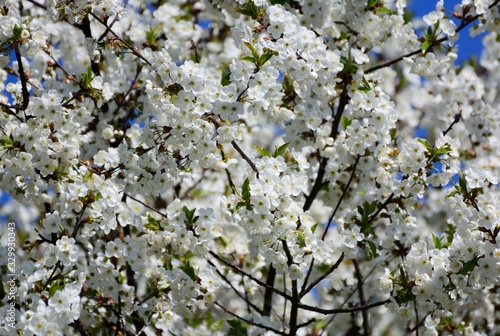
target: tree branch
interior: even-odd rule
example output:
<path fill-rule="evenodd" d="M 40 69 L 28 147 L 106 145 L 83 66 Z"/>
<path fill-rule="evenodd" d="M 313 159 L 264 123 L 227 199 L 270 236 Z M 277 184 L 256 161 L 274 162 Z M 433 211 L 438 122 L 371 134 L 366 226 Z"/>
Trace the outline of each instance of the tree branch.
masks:
<path fill-rule="evenodd" d="M 252 325 L 263 329 L 268 330 L 280 335 L 286 335 L 286 333 L 282 332 L 270 327 L 252 321 L 244 318 L 228 310 L 223 306 L 216 301 L 213 303 L 220 308 L 226 313 L 240 320 Z"/>
<path fill-rule="evenodd" d="M 216 259 L 220 261 L 231 268 L 238 273 L 244 275 L 255 282 L 262 287 L 266 288 L 270 288 L 273 292 L 285 298 L 286 299 L 291 300 L 291 296 L 273 287 L 268 286 L 267 284 L 260 280 L 254 277 L 246 272 L 242 270 L 238 267 L 232 264 L 212 251 L 209 251 L 209 254 L 213 256 Z"/>
<path fill-rule="evenodd" d="M 335 216 L 346 194 L 349 189 L 350 185 L 353 181 L 356 170 L 356 168 L 359 162 L 360 158 L 359 154 L 356 158 L 354 165 L 352 169 L 352 172 L 347 184 L 341 196 L 338 201 L 336 206 L 329 219 L 327 227 L 324 232 L 321 239 L 324 240 L 328 232 L 333 219 Z"/>
<path fill-rule="evenodd" d="M 335 264 L 331 266 L 329 270 L 323 274 L 307 287 L 307 289 L 301 291 L 300 295 L 299 295 L 301 298 L 307 294 L 309 292 L 319 283 L 323 280 L 336 269 L 339 267 L 343 260 L 345 256 L 343 252 Z"/>
<path fill-rule="evenodd" d="M 357 261 L 353 259 L 353 263 L 355 268 L 355 273 L 357 280 L 357 286 L 359 295 L 360 303 L 361 306 L 365 306 L 366 304 L 363 287 L 364 283 L 362 275 Z M 362 310 L 363 322 L 363 334 L 364 336 L 368 336 L 369 334 L 369 317 L 367 311 L 368 310 Z"/>
<path fill-rule="evenodd" d="M 334 314 L 347 313 L 351 313 L 366 310 L 380 306 L 381 306 L 390 302 L 389 298 L 387 300 L 374 303 L 362 306 L 357 306 L 348 308 L 326 309 L 311 306 L 303 304 L 299 304 L 299 308 L 305 310 L 316 312 L 325 315 Z"/>
<path fill-rule="evenodd" d="M 23 98 L 21 106 L 20 105 L 21 110 L 26 110 L 29 104 L 30 96 L 27 86 L 27 84 L 28 80 L 24 71 L 24 68 L 20 51 L 19 45 L 16 41 L 15 43 L 14 41 L 13 46 L 17 60 L 18 60 L 18 70 L 21 82 L 22 90 L 22 96 Z"/>
<path fill-rule="evenodd" d="M 234 140 L 231 143 L 233 147 L 242 157 L 250 166 L 255 173 L 256 173 L 257 178 L 259 178 L 259 172 L 256 166 L 253 162 L 244 152 L 238 145 Z"/>

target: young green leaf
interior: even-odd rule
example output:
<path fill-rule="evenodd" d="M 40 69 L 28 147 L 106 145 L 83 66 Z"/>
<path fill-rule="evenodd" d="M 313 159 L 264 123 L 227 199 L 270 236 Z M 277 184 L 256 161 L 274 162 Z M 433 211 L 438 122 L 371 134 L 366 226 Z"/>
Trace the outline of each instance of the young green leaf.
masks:
<path fill-rule="evenodd" d="M 249 201 L 251 196 L 250 193 L 250 182 L 248 178 L 246 178 L 243 184 L 242 189 L 242 198 L 246 201 L 248 202 Z"/>
<path fill-rule="evenodd" d="M 271 153 L 266 149 L 258 146 L 254 146 L 254 147 L 259 153 L 260 154 L 264 157 L 270 157 L 271 155 Z"/>
<path fill-rule="evenodd" d="M 284 155 L 289 144 L 289 142 L 285 143 L 276 149 L 275 150 L 273 154 L 273 157 L 283 156 Z"/>

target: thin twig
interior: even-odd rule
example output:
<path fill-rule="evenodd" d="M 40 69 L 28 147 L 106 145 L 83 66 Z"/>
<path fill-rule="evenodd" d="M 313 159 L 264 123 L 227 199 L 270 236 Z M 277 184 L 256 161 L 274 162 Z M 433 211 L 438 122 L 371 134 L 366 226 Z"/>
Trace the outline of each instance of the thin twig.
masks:
<path fill-rule="evenodd" d="M 321 308 L 307 305 L 303 304 L 299 304 L 299 308 L 304 310 L 316 312 L 325 315 L 333 314 L 350 313 L 366 310 L 380 306 L 384 305 L 390 302 L 389 298 L 387 300 L 374 303 L 362 306 L 356 306 L 348 308 L 326 309 Z"/>
<path fill-rule="evenodd" d="M 384 203 L 382 205 L 368 220 L 369 225 L 378 215 L 379 215 L 381 211 L 387 207 L 387 206 L 391 201 L 394 196 L 394 193 L 391 193 Z"/>
<path fill-rule="evenodd" d="M 152 66 L 152 63 L 143 56 L 137 49 L 133 47 L 116 34 L 106 23 L 94 14 L 90 13 L 93 17 L 111 32 L 115 37 L 118 40 L 124 45 L 136 56 L 141 59 L 145 62 L 150 66 Z"/>
<path fill-rule="evenodd" d="M 323 280 L 336 269 L 338 268 L 344 259 L 345 256 L 343 252 L 335 264 L 330 267 L 330 269 L 319 277 L 304 290 L 302 290 L 299 296 L 302 297 L 306 295 L 309 292 L 319 283 Z"/>
<path fill-rule="evenodd" d="M 220 308 L 226 313 L 234 317 L 251 325 L 267 330 L 271 331 L 280 335 L 287 335 L 285 332 L 279 331 L 275 329 L 252 321 L 244 318 L 230 311 L 216 301 L 213 303 Z"/>
<path fill-rule="evenodd" d="M 260 280 L 254 277 L 250 274 L 244 271 L 238 267 L 232 264 L 212 251 L 209 251 L 210 256 L 211 255 L 215 258 L 231 268 L 238 273 L 244 275 L 255 282 L 262 287 L 267 288 L 271 287 L 267 285 L 267 284 Z M 273 287 L 269 288 L 275 293 L 285 298 L 286 299 L 291 300 L 291 296 Z"/>
<path fill-rule="evenodd" d="M 360 159 L 360 158 L 359 154 L 356 158 L 354 165 L 352 169 L 352 172 L 347 184 L 341 196 L 338 201 L 336 206 L 330 217 L 326 228 L 323 234 L 321 239 L 324 240 L 329 230 L 331 224 L 343 200 L 347 193 L 354 178 L 355 172 Z"/>
<path fill-rule="evenodd" d="M 460 122 L 461 118 L 462 110 L 460 110 L 460 112 L 454 115 L 454 117 L 453 121 L 448 128 L 444 131 L 443 132 L 443 136 L 446 136 L 448 132 L 450 132 L 452 130 L 453 126 L 459 122 Z"/>
<path fill-rule="evenodd" d="M 240 297 L 247 305 L 247 306 L 252 308 L 260 314 L 262 314 L 262 310 L 256 306 L 249 300 L 247 291 L 245 291 L 245 296 L 242 295 L 233 285 L 227 277 L 220 272 L 220 271 L 212 261 L 208 260 L 209 265 L 213 267 L 221 279 L 228 284 L 238 297 Z"/>
<path fill-rule="evenodd" d="M 256 174 L 257 178 L 259 178 L 259 172 L 256 166 L 253 162 L 243 151 L 234 140 L 231 143 L 233 147 L 242 157 L 250 166 L 252 169 Z"/>
<path fill-rule="evenodd" d="M 135 201 L 139 203 L 150 210 L 160 215 L 165 218 L 168 218 L 167 215 L 152 207 L 146 204 L 142 201 L 141 201 L 136 198 L 135 198 L 127 193 L 124 193 L 124 196 L 128 198 L 130 198 Z"/>
<path fill-rule="evenodd" d="M 107 28 L 106 29 L 101 35 L 98 39 L 97 41 L 101 41 L 107 35 L 110 30 Z M 109 25 L 109 28 L 110 28 L 119 20 L 119 16 L 117 15 L 116 14 L 113 20 Z M 125 0 L 123 4 L 124 9 L 127 5 L 129 1 L 130 0 Z"/>

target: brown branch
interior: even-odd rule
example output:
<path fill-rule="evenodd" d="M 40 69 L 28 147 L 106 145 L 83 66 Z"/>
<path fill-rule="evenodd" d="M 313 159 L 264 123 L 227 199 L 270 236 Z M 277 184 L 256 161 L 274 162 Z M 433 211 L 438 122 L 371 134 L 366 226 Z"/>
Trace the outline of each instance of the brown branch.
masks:
<path fill-rule="evenodd" d="M 323 181 L 326 167 L 328 162 L 328 158 L 322 158 L 319 167 L 317 176 L 312 189 L 308 196 L 306 198 L 303 208 L 304 212 L 310 209 L 311 206 L 316 197 L 323 186 Z M 344 111 L 349 101 L 349 95 L 348 97 L 347 87 L 344 87 L 343 91 L 340 97 L 339 105 L 336 112 L 332 123 L 332 127 L 330 135 L 335 140 L 338 135 L 339 131 L 339 127 L 342 117 Z M 298 226 L 300 228 L 300 222 Z"/>
<path fill-rule="evenodd" d="M 298 317 L 298 306 L 300 302 L 300 298 L 299 296 L 298 289 L 297 280 L 292 280 L 292 296 L 290 313 L 289 326 L 289 335 L 296 335 L 298 327 L 297 325 Z M 286 242 L 286 240 L 282 240 L 283 249 L 287 257 L 287 265 L 290 267 L 293 263 L 293 257 Z"/>
<path fill-rule="evenodd" d="M 319 283 L 323 280 L 336 269 L 338 268 L 344 259 L 345 256 L 343 252 L 335 264 L 330 267 L 330 269 L 319 277 L 304 290 L 302 290 L 299 296 L 302 298 L 304 296 L 308 293 Z"/>
<path fill-rule="evenodd" d="M 226 313 L 244 322 L 249 324 L 263 329 L 268 330 L 280 335 L 287 335 L 285 332 L 279 331 L 275 329 L 252 321 L 244 318 L 228 310 L 223 306 L 216 301 L 213 303 L 220 308 Z"/>
<path fill-rule="evenodd" d="M 360 158 L 360 156 L 358 155 L 353 166 L 351 175 L 345 188 L 341 196 L 338 201 L 336 206 L 330 217 L 328 222 L 327 227 L 324 232 L 321 239 L 324 240 L 328 232 L 333 219 L 335 216 L 341 204 L 349 189 L 350 185 L 353 181 L 356 170 L 356 168 L 359 162 Z"/>
<path fill-rule="evenodd" d="M 212 261 L 208 260 L 209 265 L 210 265 L 214 268 L 216 272 L 223 280 L 225 282 L 228 284 L 238 297 L 240 297 L 248 306 L 252 308 L 260 314 L 262 314 L 262 310 L 253 304 L 252 303 L 248 298 L 247 292 L 245 297 L 237 290 L 226 276 L 220 272 L 220 271 Z"/>
<path fill-rule="evenodd" d="M 387 206 L 391 201 L 394 196 L 394 193 L 391 193 L 389 196 L 379 209 L 368 219 L 368 223 L 370 224 L 380 213 L 381 211 L 387 207 Z"/>
<path fill-rule="evenodd" d="M 133 47 L 116 34 L 106 23 L 94 14 L 90 13 L 93 17 L 113 34 L 117 40 L 118 40 L 124 45 L 136 56 L 142 60 L 150 66 L 152 66 L 152 63 L 148 60 L 139 52 L 137 48 Z"/>
<path fill-rule="evenodd" d="M 273 287 L 268 286 L 267 284 L 248 273 L 244 271 L 238 267 L 232 264 L 212 251 L 209 251 L 209 254 L 213 256 L 216 259 L 220 261 L 238 273 L 243 275 L 247 277 L 255 282 L 262 287 L 266 288 L 270 288 L 273 292 L 283 297 L 288 300 L 291 300 L 291 296 Z"/>
<path fill-rule="evenodd" d="M 380 306 L 381 306 L 390 302 L 389 298 L 387 300 L 374 303 L 362 306 L 357 306 L 348 308 L 326 309 L 321 308 L 307 305 L 303 304 L 299 304 L 299 308 L 304 310 L 316 312 L 325 315 L 334 314 L 347 313 L 351 313 L 366 310 Z"/>
<path fill-rule="evenodd" d="M 258 179 L 259 177 L 259 172 L 256 166 L 252 161 L 243 151 L 234 140 L 231 143 L 233 147 L 242 157 L 250 166 L 255 173 L 256 171 L 256 175 Z"/>
<path fill-rule="evenodd" d="M 47 7 L 44 5 L 36 1 L 32 0 L 26 0 L 31 3 L 37 7 L 38 7 L 42 9 L 47 10 Z"/>
<path fill-rule="evenodd" d="M 444 131 L 443 132 L 443 136 L 445 136 L 452 130 L 453 126 L 459 122 L 460 122 L 461 118 L 462 110 L 460 110 L 460 112 L 454 115 L 454 117 L 453 121 L 448 128 Z"/>
<path fill-rule="evenodd" d="M 115 23 L 119 21 L 119 16 L 117 15 L 116 14 L 113 20 L 109 25 L 109 28 L 106 28 L 106 29 L 101 35 L 98 39 L 97 41 L 101 41 L 109 33 L 110 29 Z M 127 5 L 129 1 L 130 0 L 125 0 L 123 3 L 123 4 L 124 9 Z"/>
<path fill-rule="evenodd" d="M 21 110 L 26 110 L 29 104 L 30 95 L 28 90 L 27 85 L 28 80 L 24 71 L 24 68 L 20 51 L 19 45 L 16 41 L 14 44 L 13 42 L 13 48 L 15 52 L 16 57 L 18 61 L 18 70 L 22 88 L 22 96 L 23 98 L 21 106 L 20 105 Z"/>
<path fill-rule="evenodd" d="M 357 286 L 359 295 L 360 303 L 361 306 L 365 306 L 366 304 L 364 293 L 364 289 L 363 287 L 364 283 L 362 275 L 357 261 L 353 259 L 353 263 L 355 268 L 355 273 L 357 280 Z M 369 334 L 369 319 L 367 310 L 362 310 L 363 324 L 363 334 L 364 336 L 368 336 Z"/>
<path fill-rule="evenodd" d="M 133 197 L 127 193 L 124 193 L 124 197 L 126 197 L 130 198 L 135 201 L 139 203 L 150 210 L 160 215 L 165 218 L 167 218 L 167 215 L 152 207 L 146 204 L 142 201 L 138 200 L 138 199 Z"/>
<path fill-rule="evenodd" d="M 276 272 L 275 268 L 271 265 L 270 265 L 266 280 L 266 289 L 264 295 L 264 301 L 263 316 L 269 317 L 271 312 L 272 306 L 272 299 L 275 288 L 274 287 L 274 283 L 276 276 Z"/>

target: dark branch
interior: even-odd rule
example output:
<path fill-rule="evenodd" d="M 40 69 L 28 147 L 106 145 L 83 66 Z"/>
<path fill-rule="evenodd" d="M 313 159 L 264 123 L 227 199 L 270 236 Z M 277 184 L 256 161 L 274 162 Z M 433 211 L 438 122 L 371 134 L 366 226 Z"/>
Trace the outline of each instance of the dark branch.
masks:
<path fill-rule="evenodd" d="M 347 184 L 341 196 L 338 201 L 336 206 L 329 219 L 327 227 L 324 232 L 321 239 L 324 240 L 329 230 L 331 224 L 343 200 L 349 189 L 350 185 L 353 181 L 357 166 L 359 162 L 360 158 L 359 154 L 356 158 L 354 165 L 352 169 L 352 172 Z"/>
<path fill-rule="evenodd" d="M 242 157 L 250 166 L 252 169 L 256 174 L 257 178 L 259 178 L 259 172 L 256 166 L 253 162 L 243 151 L 234 140 L 231 143 L 234 148 Z"/>
<path fill-rule="evenodd" d="M 266 288 L 270 288 L 272 291 L 286 299 L 291 300 L 291 296 L 273 287 L 268 286 L 267 284 L 260 280 L 254 277 L 248 273 L 242 270 L 238 267 L 232 264 L 212 251 L 208 253 L 213 256 L 216 259 L 220 261 L 231 268 L 238 273 L 243 275 L 247 277 L 255 282 L 262 287 Z"/>
<path fill-rule="evenodd" d="M 461 118 L 462 109 L 460 112 L 454 115 L 454 117 L 453 121 L 448 128 L 444 131 L 443 132 L 443 136 L 445 136 L 452 130 L 453 126 L 459 122 L 460 122 Z"/>
<path fill-rule="evenodd" d="M 351 313 L 366 310 L 380 306 L 381 306 L 390 302 L 389 298 L 388 300 L 383 301 L 370 304 L 362 306 L 357 306 L 348 308 L 326 309 L 311 306 L 303 304 L 299 304 L 299 308 L 305 310 L 311 311 L 326 315 L 333 314 L 347 313 Z"/>
<path fill-rule="evenodd" d="M 16 41 L 13 45 L 16 57 L 18 61 L 18 70 L 21 82 L 22 90 L 22 94 L 23 98 L 21 106 L 21 110 L 26 110 L 27 106 L 28 107 L 30 96 L 27 86 L 27 84 L 28 80 L 24 71 L 24 67 L 22 61 L 19 45 Z"/>
<path fill-rule="evenodd" d="M 345 256 L 343 252 L 335 264 L 331 266 L 329 270 L 323 274 L 307 287 L 307 289 L 301 291 L 300 295 L 299 295 L 301 298 L 307 294 L 309 292 L 319 283 L 323 280 L 336 269 L 339 267 L 343 260 Z"/>
<path fill-rule="evenodd" d="M 240 320 L 252 325 L 263 329 L 268 330 L 280 335 L 286 335 L 286 333 L 267 326 L 265 326 L 259 323 L 254 322 L 250 320 L 244 318 L 228 310 L 223 306 L 217 302 L 213 303 L 220 308 L 226 313 Z"/>
<path fill-rule="evenodd" d="M 355 272 L 357 280 L 357 286 L 359 295 L 360 303 L 361 306 L 365 306 L 366 304 L 364 293 L 364 287 L 363 289 L 364 282 L 357 260 L 353 260 L 353 263 L 355 267 Z M 369 319 L 367 310 L 362 310 L 363 322 L 363 330 L 364 328 L 363 334 L 364 336 L 368 336 L 369 334 Z"/>

